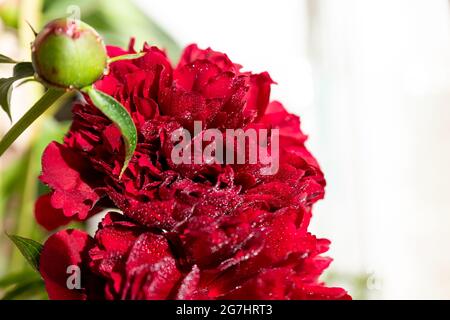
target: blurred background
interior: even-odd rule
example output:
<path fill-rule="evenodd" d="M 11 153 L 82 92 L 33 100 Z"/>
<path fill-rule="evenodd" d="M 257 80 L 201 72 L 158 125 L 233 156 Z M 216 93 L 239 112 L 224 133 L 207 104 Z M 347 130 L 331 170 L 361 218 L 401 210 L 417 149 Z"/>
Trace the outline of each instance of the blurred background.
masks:
<path fill-rule="evenodd" d="M 177 0 L 96 0 L 0 0 L 0 53 L 29 61 L 29 44 L 33 36 L 25 20 L 38 29 L 48 20 L 67 15 L 78 15 L 101 32 L 109 44 L 126 45 L 129 37 L 136 36 L 138 48 L 144 40 L 165 48 L 175 63 L 182 47 L 192 42 L 227 53 L 232 60 L 255 72 L 268 71 L 278 84 L 273 87 L 272 98 L 283 102 L 288 110 L 301 116 L 303 131 L 309 135 L 308 146 L 322 165 L 328 182 L 326 198 L 316 206 L 311 232 L 333 240 L 329 255 L 335 259 L 324 278 L 329 284 L 343 286 L 357 299 L 450 299 L 450 166 L 450 0 L 249 0 L 245 1 Z M 40 153 L 50 140 L 61 139 L 68 125 L 65 102 L 50 109 L 0 160 L 0 230 L 35 239 L 43 239 L 47 235 L 34 224 L 33 200 L 46 189 L 36 181 L 40 170 Z M 2 233 L 0 239 L 0 294 L 5 298 L 44 298 L 41 282 Z M 19 118 L 43 91 L 39 85 L 27 84 L 15 91 L 12 98 L 13 122 Z M 0 135 L 4 134 L 11 124 L 6 114 L 0 113 Z M 12 69 L 1 66 L 0 77 L 8 76 Z"/>

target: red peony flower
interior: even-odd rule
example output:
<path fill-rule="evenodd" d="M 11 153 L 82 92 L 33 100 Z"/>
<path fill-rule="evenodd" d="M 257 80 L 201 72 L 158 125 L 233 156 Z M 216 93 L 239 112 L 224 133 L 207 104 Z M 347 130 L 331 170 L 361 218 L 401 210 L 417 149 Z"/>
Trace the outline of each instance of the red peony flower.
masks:
<path fill-rule="evenodd" d="M 192 45 L 186 48 L 177 67 L 173 69 L 164 53 L 155 47 L 145 45 L 143 58 L 117 62 L 112 65 L 109 74 L 95 84 L 96 88 L 113 96 L 129 110 L 138 130 L 138 144 L 135 154 L 123 176 L 119 178 L 125 150 L 119 130 L 90 103 L 89 98 L 74 105 L 72 126 L 63 144 L 51 143 L 43 154 L 41 180 L 53 190 L 37 201 L 36 216 L 39 223 L 51 231 L 73 219 L 84 220 L 104 208 L 118 208 L 123 214 L 109 213 L 100 224 L 94 238 L 80 231 L 68 230 L 56 232 L 45 244 L 39 267 L 51 299 L 350 299 L 343 289 L 325 287 L 318 278 L 331 261 L 319 255 L 328 250 L 329 240 L 318 239 L 307 231 L 313 204 L 323 197 L 325 181 L 317 162 L 304 146 L 306 138 L 300 130 L 299 118 L 287 112 L 279 102 L 269 102 L 271 79 L 267 73 L 255 74 L 244 72 L 224 54 Z M 279 169 L 274 175 L 262 175 L 262 163 L 224 164 L 203 162 L 198 164 L 177 164 L 170 158 L 175 145 L 170 136 L 182 127 L 194 132 L 194 121 L 201 121 L 203 130 L 215 127 L 225 134 L 226 129 L 263 128 L 269 130 L 279 129 Z M 68 289 L 66 283 L 68 265 L 80 267 L 82 284 L 81 289 Z M 134 52 L 132 43 L 128 51 L 113 47 L 108 48 L 110 57 Z M 268 149 L 272 142 L 269 138 L 263 147 Z"/>

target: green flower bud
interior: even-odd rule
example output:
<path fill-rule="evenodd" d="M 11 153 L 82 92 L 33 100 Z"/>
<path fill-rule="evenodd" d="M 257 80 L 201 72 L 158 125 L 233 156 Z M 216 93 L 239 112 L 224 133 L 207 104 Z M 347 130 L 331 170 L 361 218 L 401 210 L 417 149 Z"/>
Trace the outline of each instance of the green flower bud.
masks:
<path fill-rule="evenodd" d="M 78 20 L 67 18 L 50 21 L 37 36 L 35 40 L 32 44 L 32 56 L 33 66 L 38 77 L 45 83 L 50 86 L 69 89 L 80 89 L 92 84 L 101 77 L 107 67 L 107 54 L 105 46 L 101 37 L 92 27 Z"/>

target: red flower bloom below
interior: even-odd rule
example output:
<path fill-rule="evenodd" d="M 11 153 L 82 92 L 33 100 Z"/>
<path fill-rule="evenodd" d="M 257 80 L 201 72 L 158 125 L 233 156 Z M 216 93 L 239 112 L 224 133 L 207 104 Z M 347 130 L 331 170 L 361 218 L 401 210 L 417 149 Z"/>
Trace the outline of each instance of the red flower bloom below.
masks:
<path fill-rule="evenodd" d="M 182 244 L 172 240 L 173 236 L 156 233 L 136 224 L 121 214 L 109 213 L 103 220 L 94 240 L 83 232 L 75 230 L 65 230 L 52 235 L 46 243 L 41 258 L 41 273 L 45 281 L 50 298 L 55 299 L 348 299 L 349 297 L 343 289 L 325 287 L 317 282 L 317 278 L 330 261 L 316 255 L 327 249 L 328 242 L 307 234 L 295 244 L 304 252 L 300 257 L 300 251 L 291 251 L 290 256 L 281 258 L 282 262 L 273 267 L 271 259 L 277 258 L 275 254 L 265 251 L 273 248 L 257 245 L 245 255 L 238 254 L 219 266 L 209 267 L 188 264 L 177 254 L 184 249 Z M 80 271 L 82 289 L 67 289 L 67 268 L 76 265 Z M 292 247 L 291 239 L 284 238 L 283 234 L 274 230 L 270 241 L 280 249 L 284 246 Z"/>

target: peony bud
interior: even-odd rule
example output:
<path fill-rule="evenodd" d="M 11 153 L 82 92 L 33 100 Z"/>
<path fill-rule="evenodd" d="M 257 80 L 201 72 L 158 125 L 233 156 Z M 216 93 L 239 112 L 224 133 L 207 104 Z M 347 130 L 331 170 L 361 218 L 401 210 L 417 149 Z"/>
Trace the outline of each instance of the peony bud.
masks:
<path fill-rule="evenodd" d="M 49 86 L 61 88 L 80 89 L 92 84 L 101 77 L 107 66 L 107 55 L 105 46 L 101 37 L 92 27 L 78 20 L 67 18 L 50 21 L 37 36 L 35 40 L 32 44 L 32 57 L 33 65 L 38 77 Z"/>

